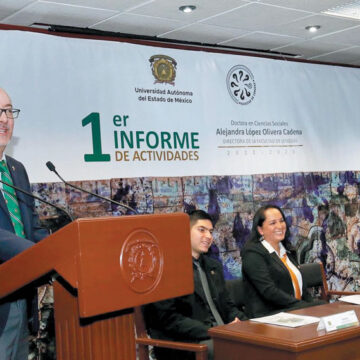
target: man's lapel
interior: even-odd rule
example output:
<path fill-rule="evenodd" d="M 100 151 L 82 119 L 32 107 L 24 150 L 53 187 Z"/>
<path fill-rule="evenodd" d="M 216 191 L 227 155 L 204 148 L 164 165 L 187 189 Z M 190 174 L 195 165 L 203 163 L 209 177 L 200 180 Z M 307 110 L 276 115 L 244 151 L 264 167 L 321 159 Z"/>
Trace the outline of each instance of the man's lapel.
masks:
<path fill-rule="evenodd" d="M 202 264 L 204 270 L 207 277 L 209 289 L 212 297 L 213 299 L 217 298 L 217 290 L 216 285 L 214 281 L 214 278 L 216 275 L 217 268 L 211 265 L 205 259 L 204 258 Z M 207 255 L 202 255 L 205 256 Z"/>
<path fill-rule="evenodd" d="M 9 220 L 11 223 L 11 220 L 9 212 L 6 204 L 5 201 L 2 190 L 1 192 L 0 197 L 0 206 L 1 210 Z"/>
<path fill-rule="evenodd" d="M 9 170 L 13 184 L 13 185 L 18 187 L 21 188 L 21 184 L 19 184 L 19 176 L 17 167 L 15 163 L 16 162 L 13 162 L 12 158 L 8 157 L 6 157 L 7 166 Z M 22 198 L 22 193 L 15 190 L 17 198 Z"/>
<path fill-rule="evenodd" d="M 204 292 L 202 284 L 200 278 L 199 272 L 196 265 L 194 264 L 193 263 L 194 279 L 194 293 L 198 295 L 201 299 L 202 298 L 205 303 L 207 303 L 206 297 Z M 199 261 L 201 265 L 201 261 Z"/>

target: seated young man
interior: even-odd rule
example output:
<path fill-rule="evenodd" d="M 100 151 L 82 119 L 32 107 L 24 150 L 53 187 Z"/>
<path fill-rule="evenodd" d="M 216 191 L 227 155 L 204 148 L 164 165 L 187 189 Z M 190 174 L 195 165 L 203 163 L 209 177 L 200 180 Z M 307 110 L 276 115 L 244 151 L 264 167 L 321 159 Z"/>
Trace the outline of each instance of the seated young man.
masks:
<path fill-rule="evenodd" d="M 206 255 L 213 241 L 213 226 L 211 216 L 202 210 L 195 210 L 190 213 L 190 233 L 193 262 L 194 288 L 194 293 L 189 295 L 162 301 L 148 305 L 144 309 L 145 320 L 149 329 L 151 337 L 168 340 L 204 343 L 208 345 L 209 351 L 209 359 L 213 359 L 213 345 L 208 334 L 208 329 L 214 326 L 246 320 L 246 316 L 233 303 L 225 287 L 222 264 Z M 157 360 L 192 359 L 192 354 L 186 352 L 159 348 L 155 348 L 155 353 Z"/>

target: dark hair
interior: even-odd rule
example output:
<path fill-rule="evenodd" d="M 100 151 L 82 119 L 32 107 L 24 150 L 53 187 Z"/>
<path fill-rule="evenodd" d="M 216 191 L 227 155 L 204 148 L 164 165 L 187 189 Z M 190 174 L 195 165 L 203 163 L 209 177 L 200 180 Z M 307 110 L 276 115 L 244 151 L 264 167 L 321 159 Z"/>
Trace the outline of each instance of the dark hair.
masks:
<path fill-rule="evenodd" d="M 192 226 L 199 220 L 208 220 L 212 222 L 213 224 L 213 220 L 211 216 L 206 212 L 202 210 L 192 210 L 188 212 L 188 214 L 190 218 L 190 226 Z"/>
<path fill-rule="evenodd" d="M 267 210 L 272 209 L 277 209 L 281 214 L 286 224 L 286 230 L 284 239 L 282 243 L 287 250 L 291 250 L 290 235 L 290 231 L 284 214 L 281 208 L 275 205 L 269 204 L 259 208 L 256 212 L 253 219 L 252 229 L 249 237 L 248 242 L 259 242 L 261 237 L 262 237 L 257 228 L 262 226 L 266 218 L 265 213 Z"/>

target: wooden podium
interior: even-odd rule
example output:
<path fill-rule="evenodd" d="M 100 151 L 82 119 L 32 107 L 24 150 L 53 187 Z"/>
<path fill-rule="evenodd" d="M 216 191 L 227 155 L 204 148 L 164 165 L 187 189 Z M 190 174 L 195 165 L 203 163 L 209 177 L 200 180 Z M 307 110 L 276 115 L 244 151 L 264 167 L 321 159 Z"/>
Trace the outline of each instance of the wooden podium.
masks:
<path fill-rule="evenodd" d="M 176 213 L 174 214 L 142 215 L 115 217 L 78 219 L 0 266 L 0 298 L 4 298 L 17 290 L 42 279 L 49 279 L 49 275 L 55 275 L 54 291 L 57 360 L 64 360 L 130 360 L 135 359 L 135 346 L 132 307 L 193 292 L 193 282 L 189 224 L 189 219 L 186 214 Z"/>

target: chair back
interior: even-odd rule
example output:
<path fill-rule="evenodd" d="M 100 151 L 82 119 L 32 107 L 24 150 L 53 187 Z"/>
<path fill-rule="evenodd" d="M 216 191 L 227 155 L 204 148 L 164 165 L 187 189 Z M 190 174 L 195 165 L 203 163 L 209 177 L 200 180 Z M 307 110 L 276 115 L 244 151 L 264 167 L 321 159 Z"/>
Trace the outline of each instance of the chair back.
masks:
<path fill-rule="evenodd" d="M 320 288 L 320 295 L 321 299 L 328 301 L 328 290 L 326 278 L 323 266 L 321 263 L 309 263 L 305 264 L 300 264 L 300 271 L 302 275 L 304 282 L 308 288 Z"/>
<path fill-rule="evenodd" d="M 136 334 L 135 342 L 138 347 L 138 356 L 139 360 L 150 360 L 149 351 L 149 346 L 192 352 L 195 354 L 195 360 L 207 360 L 208 356 L 208 348 L 206 344 L 190 343 L 166 340 L 156 339 L 151 339 L 148 335 L 147 330 L 144 319 L 142 307 L 134 307 L 134 318 Z"/>
<path fill-rule="evenodd" d="M 134 320 L 135 324 L 136 340 L 138 339 L 144 339 L 148 338 L 147 330 L 146 328 L 142 310 L 141 306 L 138 306 L 134 308 Z M 138 344 L 137 341 L 136 342 L 138 345 L 138 350 L 139 360 L 148 360 L 150 359 L 148 346 L 142 344 Z"/>
<path fill-rule="evenodd" d="M 225 282 L 226 288 L 228 291 L 231 298 L 236 306 L 239 310 L 244 311 L 245 301 L 245 293 L 243 279 L 239 278 L 240 279 L 236 279 L 228 280 Z"/>

